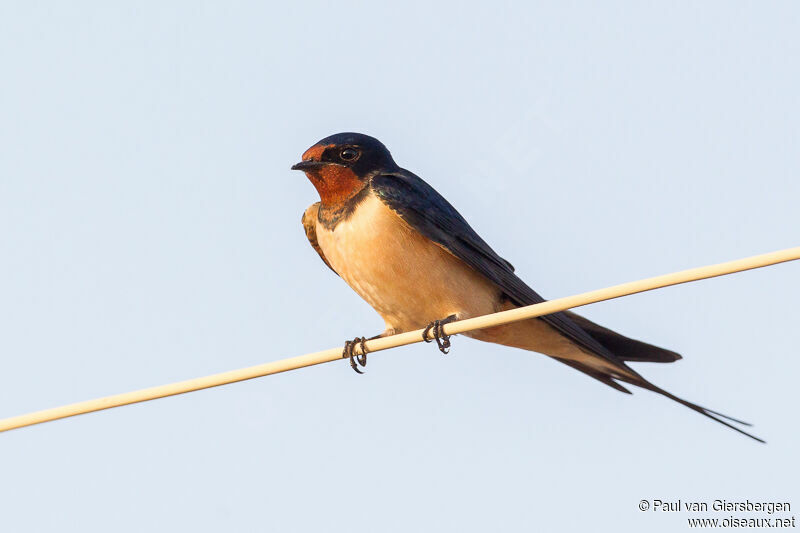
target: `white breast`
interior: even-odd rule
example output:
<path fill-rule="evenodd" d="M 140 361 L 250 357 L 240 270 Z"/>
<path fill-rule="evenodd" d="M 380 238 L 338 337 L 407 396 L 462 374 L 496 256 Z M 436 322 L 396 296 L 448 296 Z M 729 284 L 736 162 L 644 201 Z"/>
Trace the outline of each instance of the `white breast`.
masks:
<path fill-rule="evenodd" d="M 371 192 L 347 220 L 342 221 L 331 231 L 317 222 L 317 239 L 321 249 L 335 271 L 384 318 L 388 329 L 401 331 L 423 327 L 428 323 L 454 314 L 461 318 L 495 312 L 499 301 L 499 290 L 461 261 L 412 229 Z"/>

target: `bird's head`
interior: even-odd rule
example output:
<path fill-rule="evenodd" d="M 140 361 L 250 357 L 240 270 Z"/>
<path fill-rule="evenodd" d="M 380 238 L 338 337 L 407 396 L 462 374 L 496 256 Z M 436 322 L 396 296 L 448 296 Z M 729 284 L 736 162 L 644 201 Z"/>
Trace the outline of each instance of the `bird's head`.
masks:
<path fill-rule="evenodd" d="M 302 156 L 302 161 L 290 167 L 294 170 L 302 170 L 318 191 L 323 204 L 332 205 L 345 202 L 363 189 L 370 178 L 380 172 L 391 171 L 398 168 L 387 148 L 375 138 L 357 133 L 340 133 L 322 139 L 306 151 Z"/>

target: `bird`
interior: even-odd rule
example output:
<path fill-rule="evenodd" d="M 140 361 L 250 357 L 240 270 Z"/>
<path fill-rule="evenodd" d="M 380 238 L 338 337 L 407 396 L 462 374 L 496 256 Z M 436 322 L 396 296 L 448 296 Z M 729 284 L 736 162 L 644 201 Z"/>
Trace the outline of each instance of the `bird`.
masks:
<path fill-rule="evenodd" d="M 321 198 L 305 210 L 301 218 L 306 237 L 326 266 L 341 278 L 384 319 L 386 330 L 375 338 L 424 328 L 423 341 L 435 340 L 443 354 L 450 348 L 449 336 L 444 334 L 443 325 L 449 322 L 540 303 L 546 301 L 517 275 L 513 266 L 490 247 L 451 204 L 426 181 L 396 164 L 389 150 L 378 139 L 361 133 L 345 132 L 325 137 L 306 150 L 292 170 L 303 171 Z M 678 353 L 624 336 L 568 310 L 500 326 L 464 333 L 474 339 L 544 354 L 623 393 L 631 394 L 626 384 L 655 392 L 757 441 L 765 441 L 736 426 L 750 424 L 677 397 L 654 384 L 629 366 L 629 362 L 671 363 L 682 358 Z M 343 357 L 349 356 L 353 369 L 366 365 L 365 337 L 345 342 Z M 353 358 L 355 344 L 361 346 L 361 354 Z"/>

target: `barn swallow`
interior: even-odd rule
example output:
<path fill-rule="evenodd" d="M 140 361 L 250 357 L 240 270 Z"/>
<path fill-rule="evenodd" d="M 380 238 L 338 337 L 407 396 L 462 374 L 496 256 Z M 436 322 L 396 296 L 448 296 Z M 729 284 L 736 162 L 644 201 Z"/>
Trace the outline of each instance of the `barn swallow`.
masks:
<path fill-rule="evenodd" d="M 387 148 L 374 137 L 356 133 L 341 133 L 326 137 L 308 149 L 291 169 L 303 171 L 319 193 L 320 200 L 304 211 L 302 221 L 308 240 L 323 262 L 379 313 L 387 326 L 381 337 L 425 327 L 424 341 L 435 340 L 445 354 L 450 344 L 441 324 L 546 301 L 515 274 L 513 265 L 498 255 L 470 226 L 454 207 L 426 182 L 396 164 Z M 631 393 L 622 383 L 653 391 L 758 441 L 765 442 L 732 424 L 749 424 L 681 399 L 651 383 L 630 367 L 627 362 L 675 362 L 681 355 L 616 333 L 574 313 L 566 311 L 501 326 L 464 333 L 476 339 L 545 354 L 623 393 Z M 353 345 L 361 343 L 360 365 L 367 364 L 363 336 L 345 344 L 344 356 L 349 355 L 353 368 L 360 372 L 353 358 Z"/>

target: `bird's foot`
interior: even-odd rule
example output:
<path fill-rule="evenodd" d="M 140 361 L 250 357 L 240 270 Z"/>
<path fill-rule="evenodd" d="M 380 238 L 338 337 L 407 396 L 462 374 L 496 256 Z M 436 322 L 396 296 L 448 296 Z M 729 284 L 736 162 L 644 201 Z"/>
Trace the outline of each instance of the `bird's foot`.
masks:
<path fill-rule="evenodd" d="M 358 366 L 365 367 L 367 363 L 367 351 L 365 343 L 367 339 L 363 337 L 357 337 L 352 340 L 345 341 L 344 348 L 342 354 L 342 358 L 349 358 L 350 364 L 353 370 L 359 374 L 365 373 L 359 369 Z M 355 353 L 355 346 L 360 346 L 361 351 L 360 355 Z"/>
<path fill-rule="evenodd" d="M 445 324 L 455 321 L 457 319 L 456 315 L 451 315 L 446 318 L 441 320 L 436 320 L 428 324 L 425 328 L 422 334 L 422 338 L 427 344 L 435 340 L 440 351 L 444 354 L 448 354 L 451 345 L 450 340 L 450 335 L 446 335 L 443 328 Z M 429 338 L 429 333 L 431 334 L 431 338 Z"/>

